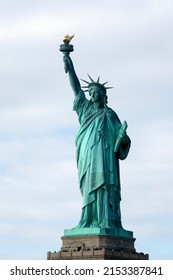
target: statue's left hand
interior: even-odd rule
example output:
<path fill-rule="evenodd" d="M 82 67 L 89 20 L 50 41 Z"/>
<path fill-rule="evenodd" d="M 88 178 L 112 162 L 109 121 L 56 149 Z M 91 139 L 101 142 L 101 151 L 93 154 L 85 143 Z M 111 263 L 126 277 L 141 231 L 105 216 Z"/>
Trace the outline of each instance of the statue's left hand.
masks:
<path fill-rule="evenodd" d="M 129 144 L 131 141 L 128 135 L 126 134 L 125 134 L 122 139 L 122 143 L 125 144 Z"/>

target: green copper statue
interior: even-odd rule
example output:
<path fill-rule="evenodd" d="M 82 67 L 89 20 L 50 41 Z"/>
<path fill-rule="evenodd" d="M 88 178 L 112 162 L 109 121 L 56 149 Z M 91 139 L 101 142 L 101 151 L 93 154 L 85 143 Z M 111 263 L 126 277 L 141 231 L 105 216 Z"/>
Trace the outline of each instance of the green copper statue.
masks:
<path fill-rule="evenodd" d="M 79 121 L 80 127 L 76 137 L 76 155 L 80 190 L 82 195 L 83 201 L 81 216 L 78 226 L 76 228 L 80 229 L 85 228 L 121 229 L 123 230 L 121 221 L 120 206 L 121 195 L 119 167 L 119 159 L 123 160 L 127 157 L 129 150 L 131 141 L 126 133 L 127 123 L 121 123 L 117 115 L 112 109 L 107 106 L 107 90 L 106 83 L 100 83 L 99 80 L 95 81 L 89 76 L 90 80 L 89 82 L 84 81 L 87 85 L 83 91 L 78 78 L 74 69 L 73 63 L 69 55 L 73 48 L 69 43 L 72 37 L 65 35 L 64 44 L 60 46 L 60 51 L 62 51 L 64 55 L 64 60 L 65 72 L 68 73 L 71 86 L 75 96 L 73 110 L 77 113 Z M 85 91 L 89 91 L 90 99 L 88 100 L 85 95 Z"/>

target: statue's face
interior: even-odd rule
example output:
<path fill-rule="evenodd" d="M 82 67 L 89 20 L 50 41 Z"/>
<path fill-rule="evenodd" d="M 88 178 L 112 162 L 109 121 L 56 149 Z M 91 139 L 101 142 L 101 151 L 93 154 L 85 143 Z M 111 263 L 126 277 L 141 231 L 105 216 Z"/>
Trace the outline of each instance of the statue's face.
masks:
<path fill-rule="evenodd" d="M 92 87 L 89 92 L 91 97 L 91 99 L 93 102 L 102 103 L 103 103 L 103 95 L 101 91 L 98 87 Z"/>

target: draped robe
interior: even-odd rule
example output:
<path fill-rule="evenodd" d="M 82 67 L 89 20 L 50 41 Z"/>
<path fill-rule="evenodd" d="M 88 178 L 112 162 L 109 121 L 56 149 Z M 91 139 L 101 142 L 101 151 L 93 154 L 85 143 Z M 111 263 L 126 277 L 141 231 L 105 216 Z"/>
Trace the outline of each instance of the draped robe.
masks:
<path fill-rule="evenodd" d="M 116 153 L 114 151 L 114 145 L 120 129 L 121 123 L 116 113 L 110 108 L 96 109 L 91 100 L 89 101 L 85 96 L 84 92 L 82 91 L 75 97 L 73 109 L 78 115 L 80 126 L 79 130 L 76 136 L 76 156 L 78 172 L 79 184 L 83 200 L 81 218 L 77 227 L 79 228 L 88 227 L 111 228 L 122 228 L 120 209 L 120 203 L 121 197 L 120 190 L 119 159 L 125 159 L 128 154 L 130 146 L 130 141 L 126 144 L 122 143 Z"/>

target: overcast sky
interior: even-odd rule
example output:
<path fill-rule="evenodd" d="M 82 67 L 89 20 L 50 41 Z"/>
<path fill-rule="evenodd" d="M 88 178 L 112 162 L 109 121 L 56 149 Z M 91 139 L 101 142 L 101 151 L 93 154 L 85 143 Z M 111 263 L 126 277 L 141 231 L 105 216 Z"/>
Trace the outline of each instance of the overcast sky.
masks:
<path fill-rule="evenodd" d="M 58 51 L 64 34 L 75 34 L 73 41 L 74 51 L 71 55 L 79 78 L 87 79 L 87 72 L 95 79 L 100 75 L 102 82 L 109 81 L 109 86 L 115 87 L 109 91 L 108 104 L 118 115 L 121 121 L 128 121 L 128 133 L 132 141 L 132 146 L 128 158 L 121 163 L 122 200 L 121 204 L 122 222 L 125 229 L 134 231 L 136 252 L 148 253 L 151 259 L 173 259 L 173 109 L 173 2 L 169 0 L 124 0 L 90 1 L 68 0 L 64 1 L 54 0 L 0 0 L 0 170 L 0 259 L 46 259 L 48 251 L 59 250 L 64 229 L 72 228 L 79 222 L 82 201 L 79 190 L 75 157 L 75 136 L 79 126 L 76 114 L 72 110 L 73 94 L 63 67 L 62 54 Z"/>

